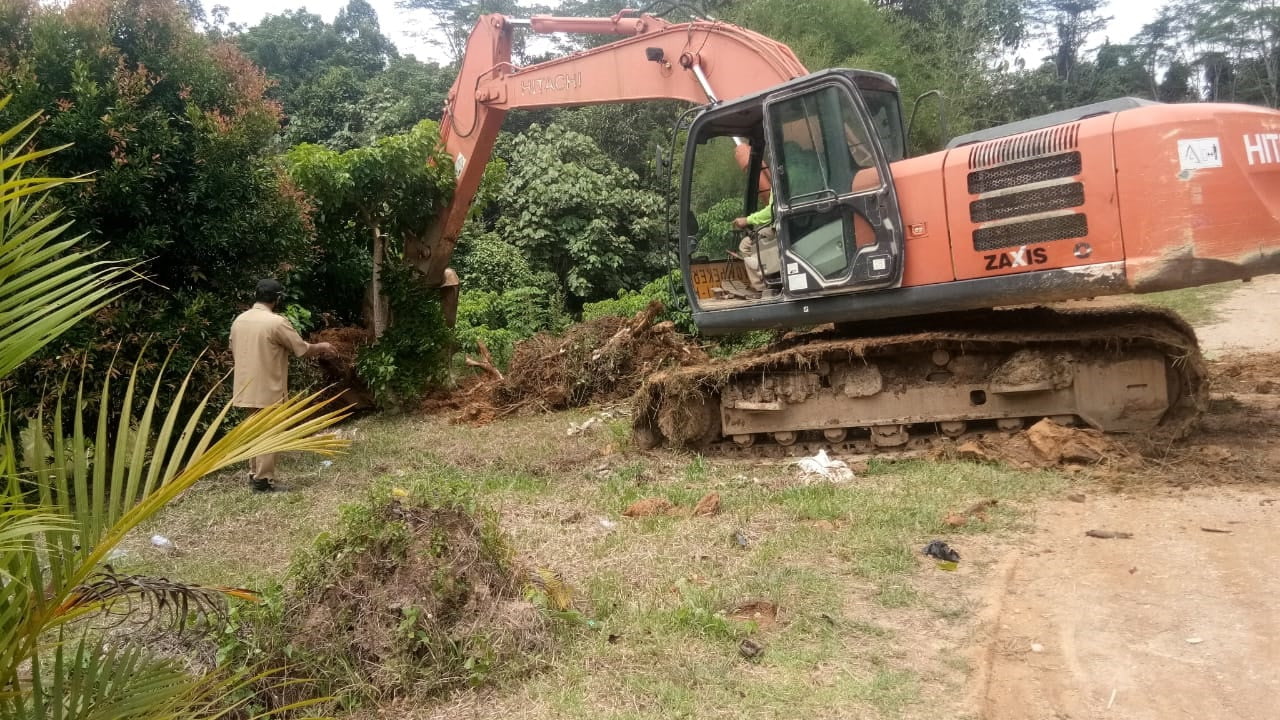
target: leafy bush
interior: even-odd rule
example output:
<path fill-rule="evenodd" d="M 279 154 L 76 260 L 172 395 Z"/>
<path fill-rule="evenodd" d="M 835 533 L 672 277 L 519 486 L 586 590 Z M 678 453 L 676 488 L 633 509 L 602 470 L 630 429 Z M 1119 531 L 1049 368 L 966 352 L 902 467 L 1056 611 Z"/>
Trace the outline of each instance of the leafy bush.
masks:
<path fill-rule="evenodd" d="M 569 322 L 560 296 L 541 287 L 525 286 L 513 288 L 503 293 L 481 290 L 468 290 L 463 292 L 460 299 L 456 332 L 460 350 L 469 354 L 477 354 L 480 341 L 488 348 L 499 367 L 505 368 L 510 360 L 516 343 L 539 332 L 562 330 Z"/>
<path fill-rule="evenodd" d="M 631 317 L 648 306 L 654 300 L 661 301 L 665 309 L 659 320 L 671 320 L 680 332 L 693 335 L 697 330 L 693 324 L 691 311 L 685 293 L 680 271 L 675 270 L 650 282 L 637 291 L 620 291 L 615 298 L 587 304 L 583 306 L 583 320 L 587 321 L 606 316 Z"/>
<path fill-rule="evenodd" d="M 522 250 L 502 239 L 497 233 L 479 230 L 470 224 L 460 239 L 454 265 L 461 279 L 464 295 L 473 291 L 487 291 L 502 293 L 512 288 L 535 286 L 535 274 Z"/>
<path fill-rule="evenodd" d="M 372 391 L 380 404 L 395 407 L 403 406 L 421 396 L 429 386 L 445 379 L 451 335 L 444 321 L 439 293 L 418 282 L 416 271 L 396 259 L 391 259 L 383 271 L 384 287 L 394 322 L 375 343 L 359 348 L 356 364 L 358 373 Z"/>

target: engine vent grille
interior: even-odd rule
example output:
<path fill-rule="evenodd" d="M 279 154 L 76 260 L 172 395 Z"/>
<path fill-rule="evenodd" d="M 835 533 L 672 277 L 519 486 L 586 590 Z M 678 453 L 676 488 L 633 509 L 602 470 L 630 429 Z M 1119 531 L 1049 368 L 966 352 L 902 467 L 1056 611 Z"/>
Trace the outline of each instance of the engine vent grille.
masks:
<path fill-rule="evenodd" d="M 973 170 L 1008 164 L 1012 162 L 1067 152 L 1078 147 L 1079 131 L 1079 123 L 1068 124 L 991 141 L 974 146 L 969 157 L 969 168 Z"/>
<path fill-rule="evenodd" d="M 1084 205 L 1084 185 L 1079 182 L 1060 184 L 973 201 L 970 205 L 971 221 L 976 223 L 999 220 L 1080 206 Z"/>
<path fill-rule="evenodd" d="M 1016 162 L 984 170 L 973 171 L 968 174 L 968 190 L 970 194 L 977 195 L 1048 180 L 1072 177 L 1080 174 L 1082 169 L 1082 159 L 1079 151 L 1075 151 L 1055 155 Z"/>
<path fill-rule="evenodd" d="M 973 234 L 974 250 L 985 251 L 1087 236 L 1088 230 L 1087 217 L 1082 214 L 1068 214 L 977 229 Z"/>

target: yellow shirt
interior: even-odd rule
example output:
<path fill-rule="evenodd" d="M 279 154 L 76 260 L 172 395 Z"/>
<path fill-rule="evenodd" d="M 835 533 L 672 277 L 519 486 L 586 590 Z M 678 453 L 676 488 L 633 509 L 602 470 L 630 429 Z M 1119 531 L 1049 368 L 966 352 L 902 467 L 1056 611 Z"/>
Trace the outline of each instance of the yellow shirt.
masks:
<path fill-rule="evenodd" d="M 252 308 L 240 314 L 233 322 L 230 334 L 230 345 L 234 357 L 233 404 L 238 407 L 261 408 L 283 401 L 287 396 L 289 352 L 300 357 L 307 351 L 308 345 L 284 316 L 275 313 L 264 304 L 256 303 Z"/>

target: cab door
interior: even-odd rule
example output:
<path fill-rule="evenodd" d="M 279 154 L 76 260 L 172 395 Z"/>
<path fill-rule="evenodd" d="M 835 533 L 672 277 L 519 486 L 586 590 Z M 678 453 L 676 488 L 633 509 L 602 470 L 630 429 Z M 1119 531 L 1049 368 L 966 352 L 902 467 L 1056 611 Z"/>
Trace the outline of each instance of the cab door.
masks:
<path fill-rule="evenodd" d="M 858 89 L 845 75 L 825 74 L 790 86 L 765 100 L 766 137 L 773 176 L 775 219 L 782 251 L 782 286 L 788 296 L 804 296 L 866 291 L 899 286 L 903 267 L 903 237 L 900 213 L 887 158 Z"/>

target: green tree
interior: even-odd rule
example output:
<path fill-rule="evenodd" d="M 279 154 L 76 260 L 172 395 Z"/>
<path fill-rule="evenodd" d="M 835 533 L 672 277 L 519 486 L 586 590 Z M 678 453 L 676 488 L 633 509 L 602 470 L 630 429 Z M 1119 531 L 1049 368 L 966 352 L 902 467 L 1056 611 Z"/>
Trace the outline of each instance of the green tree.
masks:
<path fill-rule="evenodd" d="M 526 255 L 535 270 L 547 270 L 556 276 L 576 303 L 613 296 L 620 289 L 638 287 L 665 269 L 666 259 L 660 244 L 665 229 L 663 201 L 657 194 L 640 187 L 636 174 L 613 163 L 590 138 L 554 125 L 543 127 L 535 125 L 517 138 L 508 176 L 498 199 L 502 214 L 494 230 Z"/>
<path fill-rule="evenodd" d="M 375 377 L 364 378 L 376 389 L 396 387 L 394 394 L 406 395 L 430 380 L 445 364 L 443 356 L 447 343 L 440 318 L 432 316 L 434 305 L 424 305 L 412 272 L 399 261 L 406 243 L 422 235 L 433 217 L 443 209 L 453 192 L 452 164 L 438 150 L 438 124 L 425 119 L 408 133 L 383 138 L 372 145 L 340 153 L 318 145 L 306 144 L 293 148 L 285 158 L 292 179 L 311 196 L 315 206 L 314 218 L 322 246 L 337 246 L 339 254 L 349 254 L 352 242 L 369 249 L 369 299 L 366 320 L 381 344 L 368 351 L 380 358 Z M 394 316 L 396 331 L 387 335 Z M 390 282 L 384 288 L 384 277 L 391 274 Z"/>
<path fill-rule="evenodd" d="M 281 138 L 284 146 L 317 142 L 341 151 L 369 144 L 381 136 L 407 132 L 423 118 L 439 118 L 453 76 L 434 64 L 423 63 L 411 57 L 400 57 L 391 41 L 382 34 L 375 11 L 365 0 L 350 0 L 331 24 L 301 9 L 267 17 L 261 23 L 233 37 L 236 44 L 278 83 L 269 93 L 282 104 L 287 121 Z"/>
<path fill-rule="evenodd" d="M 398 0 L 398 5 L 403 8 L 426 11 L 435 23 L 435 31 L 429 37 L 432 42 L 447 51 L 454 64 L 459 63 L 465 54 L 467 40 L 481 15 L 497 13 L 513 17 L 525 17 L 540 12 L 546 12 L 550 9 L 544 5 L 535 5 L 514 0 Z M 525 37 L 519 33 L 513 40 L 513 55 L 519 60 L 525 60 Z"/>
<path fill-rule="evenodd" d="M 412 57 L 392 59 L 384 71 L 374 76 L 367 82 L 361 108 L 370 137 L 374 138 L 407 132 L 423 119 L 440 120 L 447 95 L 454 78 L 453 72 L 434 63 L 423 63 Z"/>
<path fill-rule="evenodd" d="M 743 0 L 725 8 L 725 18 L 788 44 L 809 68 L 852 67 L 886 72 L 898 79 L 908 114 L 913 99 L 926 91 L 939 90 L 945 95 L 949 126 L 946 134 L 933 108 L 921 109 L 913 132 L 911 151 L 915 153 L 936 150 L 952 135 L 993 124 L 991 103 L 1006 48 L 1021 37 L 1019 15 L 1011 20 L 1009 4 L 1000 0 L 958 0 L 954 2 L 913 4 L 919 12 L 877 7 L 869 2 L 839 0 L 809 0 L 801 5 L 783 0 Z"/>
<path fill-rule="evenodd" d="M 1194 53 L 1193 59 L 1203 68 L 1207 95 L 1210 100 L 1244 102 L 1276 107 L 1280 99 L 1280 5 L 1266 0 L 1213 0 L 1193 3 L 1185 0 L 1169 4 L 1184 24 L 1183 44 Z"/>
<path fill-rule="evenodd" d="M 279 109 L 265 94 L 270 81 L 233 46 L 196 33 L 185 10 L 173 0 L 74 0 L 65 6 L 40 4 L 34 0 L 12 0 L 4 4 L 5 21 L 0 24 L 0 84 L 14 99 L 0 115 L 1 123 L 44 111 L 37 147 L 73 146 L 64 152 L 40 159 L 43 172 L 53 177 L 92 173 L 95 183 L 61 186 L 54 197 L 90 245 L 106 243 L 105 258 L 139 258 L 151 282 L 140 284 L 118 304 L 72 330 L 10 380 L 19 391 L 10 399 L 23 409 L 39 404 L 38 389 L 61 379 L 66 359 L 87 348 L 87 378 L 100 379 L 116 353 L 141 358 L 144 368 L 157 368 L 171 348 L 178 364 L 190 364 L 211 345 L 222 344 L 234 313 L 257 278 L 308 263 L 303 199 L 265 154 L 279 125 Z M 196 387 L 210 386 L 225 370 L 217 353 L 197 366 Z"/>
<path fill-rule="evenodd" d="M 670 102 L 637 103 L 598 105 L 560 110 L 552 116 L 552 122 L 566 129 L 589 137 L 618 165 L 635 173 L 648 187 L 661 191 L 666 188 L 667 175 L 666 168 L 658 163 L 657 159 L 671 152 L 671 133 L 677 117 L 688 108 L 684 103 Z M 678 179 L 678 166 L 674 177 Z"/>
<path fill-rule="evenodd" d="M 177 383 L 176 402 L 166 405 L 159 400 L 159 385 L 148 389 L 134 366 L 122 391 L 104 374 L 101 392 L 87 392 L 83 375 L 75 392 L 55 394 L 49 414 L 36 414 L 28 431 L 47 451 L 18 453 L 11 413 L 0 412 L 0 612 L 0 715 L 21 720 L 113 718 L 215 718 L 244 707 L 231 694 L 252 679 L 248 670 L 227 678 L 190 676 L 172 661 L 157 658 L 124 636 L 107 639 L 85 620 L 110 612 L 117 623 L 134 615 L 157 613 L 181 624 L 189 613 L 220 615 L 226 596 L 254 599 L 253 591 L 192 585 L 163 579 L 120 573 L 105 563 L 109 553 L 128 534 L 205 475 L 259 453 L 299 450 L 331 452 L 342 444 L 333 436 L 316 434 L 338 418 L 306 398 L 294 398 L 218 437 L 229 406 L 216 413 L 203 433 L 197 427 L 209 414 L 210 395 L 203 396 L 190 416 L 180 409 L 191 379 Z M 77 249 L 80 238 L 66 238 L 68 226 L 50 206 L 48 193 L 67 183 L 52 177 L 22 177 L 22 166 L 46 160 L 43 152 L 22 152 L 30 138 L 20 135 L 38 116 L 33 115 L 0 136 L 0 304 L 0 380 L 75 323 L 119 300 L 130 278 L 125 265 L 92 260 L 92 252 Z M 0 409 L 9 409 L 9 393 L 0 392 Z M 95 407 L 96 429 L 85 418 Z M 122 418 L 114 427 L 106 419 L 113 414 Z"/>
<path fill-rule="evenodd" d="M 1106 27 L 1111 17 L 1101 15 L 1101 10 L 1107 4 L 1107 0 L 1030 0 L 1027 7 L 1027 15 L 1032 25 L 1040 29 L 1040 36 L 1047 39 L 1052 52 L 1052 62 L 1059 79 L 1066 82 L 1070 81 L 1089 37 Z"/>

